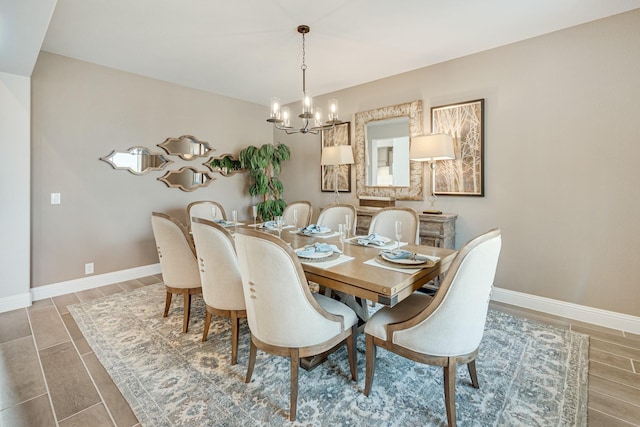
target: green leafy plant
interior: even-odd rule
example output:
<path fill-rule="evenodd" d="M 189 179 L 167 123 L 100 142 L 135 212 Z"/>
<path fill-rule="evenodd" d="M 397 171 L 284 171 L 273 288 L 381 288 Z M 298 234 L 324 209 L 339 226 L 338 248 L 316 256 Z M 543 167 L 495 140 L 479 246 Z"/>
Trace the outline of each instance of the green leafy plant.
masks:
<path fill-rule="evenodd" d="M 241 166 L 249 171 L 252 181 L 249 191 L 251 196 L 262 196 L 262 201 L 258 203 L 258 216 L 264 221 L 271 220 L 276 216 L 281 215 L 287 203 L 281 198 L 283 190 L 283 185 L 278 176 L 280 172 L 282 163 L 290 158 L 290 148 L 281 142 L 276 145 L 270 144 L 265 144 L 260 147 L 249 146 L 239 152 L 239 158 Z"/>

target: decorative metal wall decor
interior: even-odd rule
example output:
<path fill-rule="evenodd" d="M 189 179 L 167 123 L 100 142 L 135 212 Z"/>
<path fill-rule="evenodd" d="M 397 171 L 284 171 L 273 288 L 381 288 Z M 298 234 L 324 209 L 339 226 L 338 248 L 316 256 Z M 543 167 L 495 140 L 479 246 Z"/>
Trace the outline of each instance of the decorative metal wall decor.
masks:
<path fill-rule="evenodd" d="M 234 175 L 234 174 L 243 172 L 247 169 L 242 168 L 240 160 L 236 156 L 232 154 L 227 153 L 217 157 L 213 157 L 206 161 L 203 165 L 209 168 L 212 172 L 216 172 L 226 177 Z"/>
<path fill-rule="evenodd" d="M 168 138 L 163 142 L 157 145 L 166 151 L 169 155 L 176 155 L 185 160 L 192 160 L 198 157 L 207 157 L 211 151 L 215 151 L 208 142 L 199 140 L 195 137 L 190 135 L 183 135 L 177 138 Z"/>
<path fill-rule="evenodd" d="M 171 188 L 178 188 L 187 192 L 193 191 L 199 188 L 208 186 L 215 178 L 211 177 L 208 172 L 202 172 L 192 167 L 182 167 L 181 169 L 169 171 L 163 176 L 157 179 L 167 184 L 166 185 Z"/>
<path fill-rule="evenodd" d="M 160 170 L 174 161 L 166 159 L 162 153 L 155 153 L 146 147 L 136 146 L 124 151 L 113 150 L 109 155 L 99 158 L 103 161 L 111 165 L 114 169 L 127 170 L 136 175 L 142 175 L 154 170 Z"/>

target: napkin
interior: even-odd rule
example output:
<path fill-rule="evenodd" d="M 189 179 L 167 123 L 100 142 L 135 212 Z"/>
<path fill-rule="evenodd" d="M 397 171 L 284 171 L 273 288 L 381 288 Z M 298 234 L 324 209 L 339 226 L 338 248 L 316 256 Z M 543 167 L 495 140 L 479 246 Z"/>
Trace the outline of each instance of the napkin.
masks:
<path fill-rule="evenodd" d="M 308 257 L 312 255 L 317 252 L 320 253 L 330 252 L 339 253 L 343 253 L 336 247 L 338 246 L 324 243 L 314 243 L 316 244 L 306 246 L 300 250 L 296 252 L 298 256 L 304 257 Z"/>
<path fill-rule="evenodd" d="M 212 222 L 222 225 L 224 227 L 234 225 L 234 223 L 230 221 L 228 221 L 221 219 L 216 219 Z"/>
<path fill-rule="evenodd" d="M 266 228 L 274 230 L 277 228 L 276 221 L 268 221 L 263 224 L 264 229 L 265 228 Z"/>
<path fill-rule="evenodd" d="M 357 243 L 364 246 L 373 245 L 380 246 L 384 246 L 386 243 L 380 239 L 380 238 L 379 234 L 375 233 L 373 233 L 368 236 L 363 238 L 358 238 Z"/>
<path fill-rule="evenodd" d="M 304 228 L 299 229 L 299 232 L 303 234 L 308 235 L 324 233 L 330 232 L 331 231 L 330 227 L 319 225 L 312 224 Z"/>
<path fill-rule="evenodd" d="M 418 255 L 406 250 L 399 250 L 391 251 L 385 250 L 385 251 L 380 252 L 384 254 L 385 258 L 390 259 L 411 259 L 413 254 L 415 260 L 421 261 L 423 260 L 425 261 L 429 258 L 422 256 Z"/>

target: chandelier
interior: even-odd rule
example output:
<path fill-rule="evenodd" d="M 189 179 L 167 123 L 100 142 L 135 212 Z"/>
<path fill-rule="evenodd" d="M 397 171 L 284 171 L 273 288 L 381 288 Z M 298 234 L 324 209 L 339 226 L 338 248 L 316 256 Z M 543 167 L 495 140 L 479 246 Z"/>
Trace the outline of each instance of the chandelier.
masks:
<path fill-rule="evenodd" d="M 275 97 L 271 98 L 270 117 L 267 121 L 272 123 L 276 129 L 281 130 L 289 134 L 301 133 L 303 134 L 310 133 L 316 135 L 322 130 L 334 128 L 336 124 L 344 123 L 338 119 L 338 101 L 335 99 L 329 99 L 328 116 L 328 121 L 323 122 L 322 112 L 321 108 L 313 108 L 313 104 L 312 93 L 306 90 L 306 71 L 307 67 L 305 61 L 305 34 L 310 33 L 310 27 L 306 25 L 301 25 L 297 27 L 298 33 L 302 34 L 302 87 L 303 91 L 302 108 L 302 112 L 297 116 L 303 120 L 303 126 L 298 129 L 292 128 L 290 120 L 291 116 L 289 107 L 282 107 L 279 98 Z"/>

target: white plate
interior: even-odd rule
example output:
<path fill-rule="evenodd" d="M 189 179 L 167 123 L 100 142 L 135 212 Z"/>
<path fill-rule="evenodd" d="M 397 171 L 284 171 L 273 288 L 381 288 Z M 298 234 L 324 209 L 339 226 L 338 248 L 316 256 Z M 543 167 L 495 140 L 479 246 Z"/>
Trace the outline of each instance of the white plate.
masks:
<path fill-rule="evenodd" d="M 362 246 L 379 247 L 384 246 L 391 242 L 391 239 L 383 236 L 381 236 L 377 239 L 382 242 L 383 242 L 383 245 L 379 245 L 371 243 L 368 245 L 361 245 L 358 241 L 358 240 L 367 238 L 367 236 L 356 236 L 346 240 L 347 242 L 358 245 Z"/>
<path fill-rule="evenodd" d="M 408 259 L 404 258 L 396 259 L 390 257 L 385 253 L 384 252 L 380 253 L 380 255 L 383 259 L 389 262 L 406 265 L 420 265 L 425 263 L 429 261 L 429 258 L 424 257 L 418 255 L 420 259 Z"/>
<path fill-rule="evenodd" d="M 334 253 L 333 251 L 330 251 L 326 252 L 316 252 L 306 255 L 300 255 L 299 251 L 297 254 L 300 258 L 311 259 L 320 259 L 324 258 L 329 257 Z M 300 250 L 301 253 L 303 251 L 301 250 Z"/>

